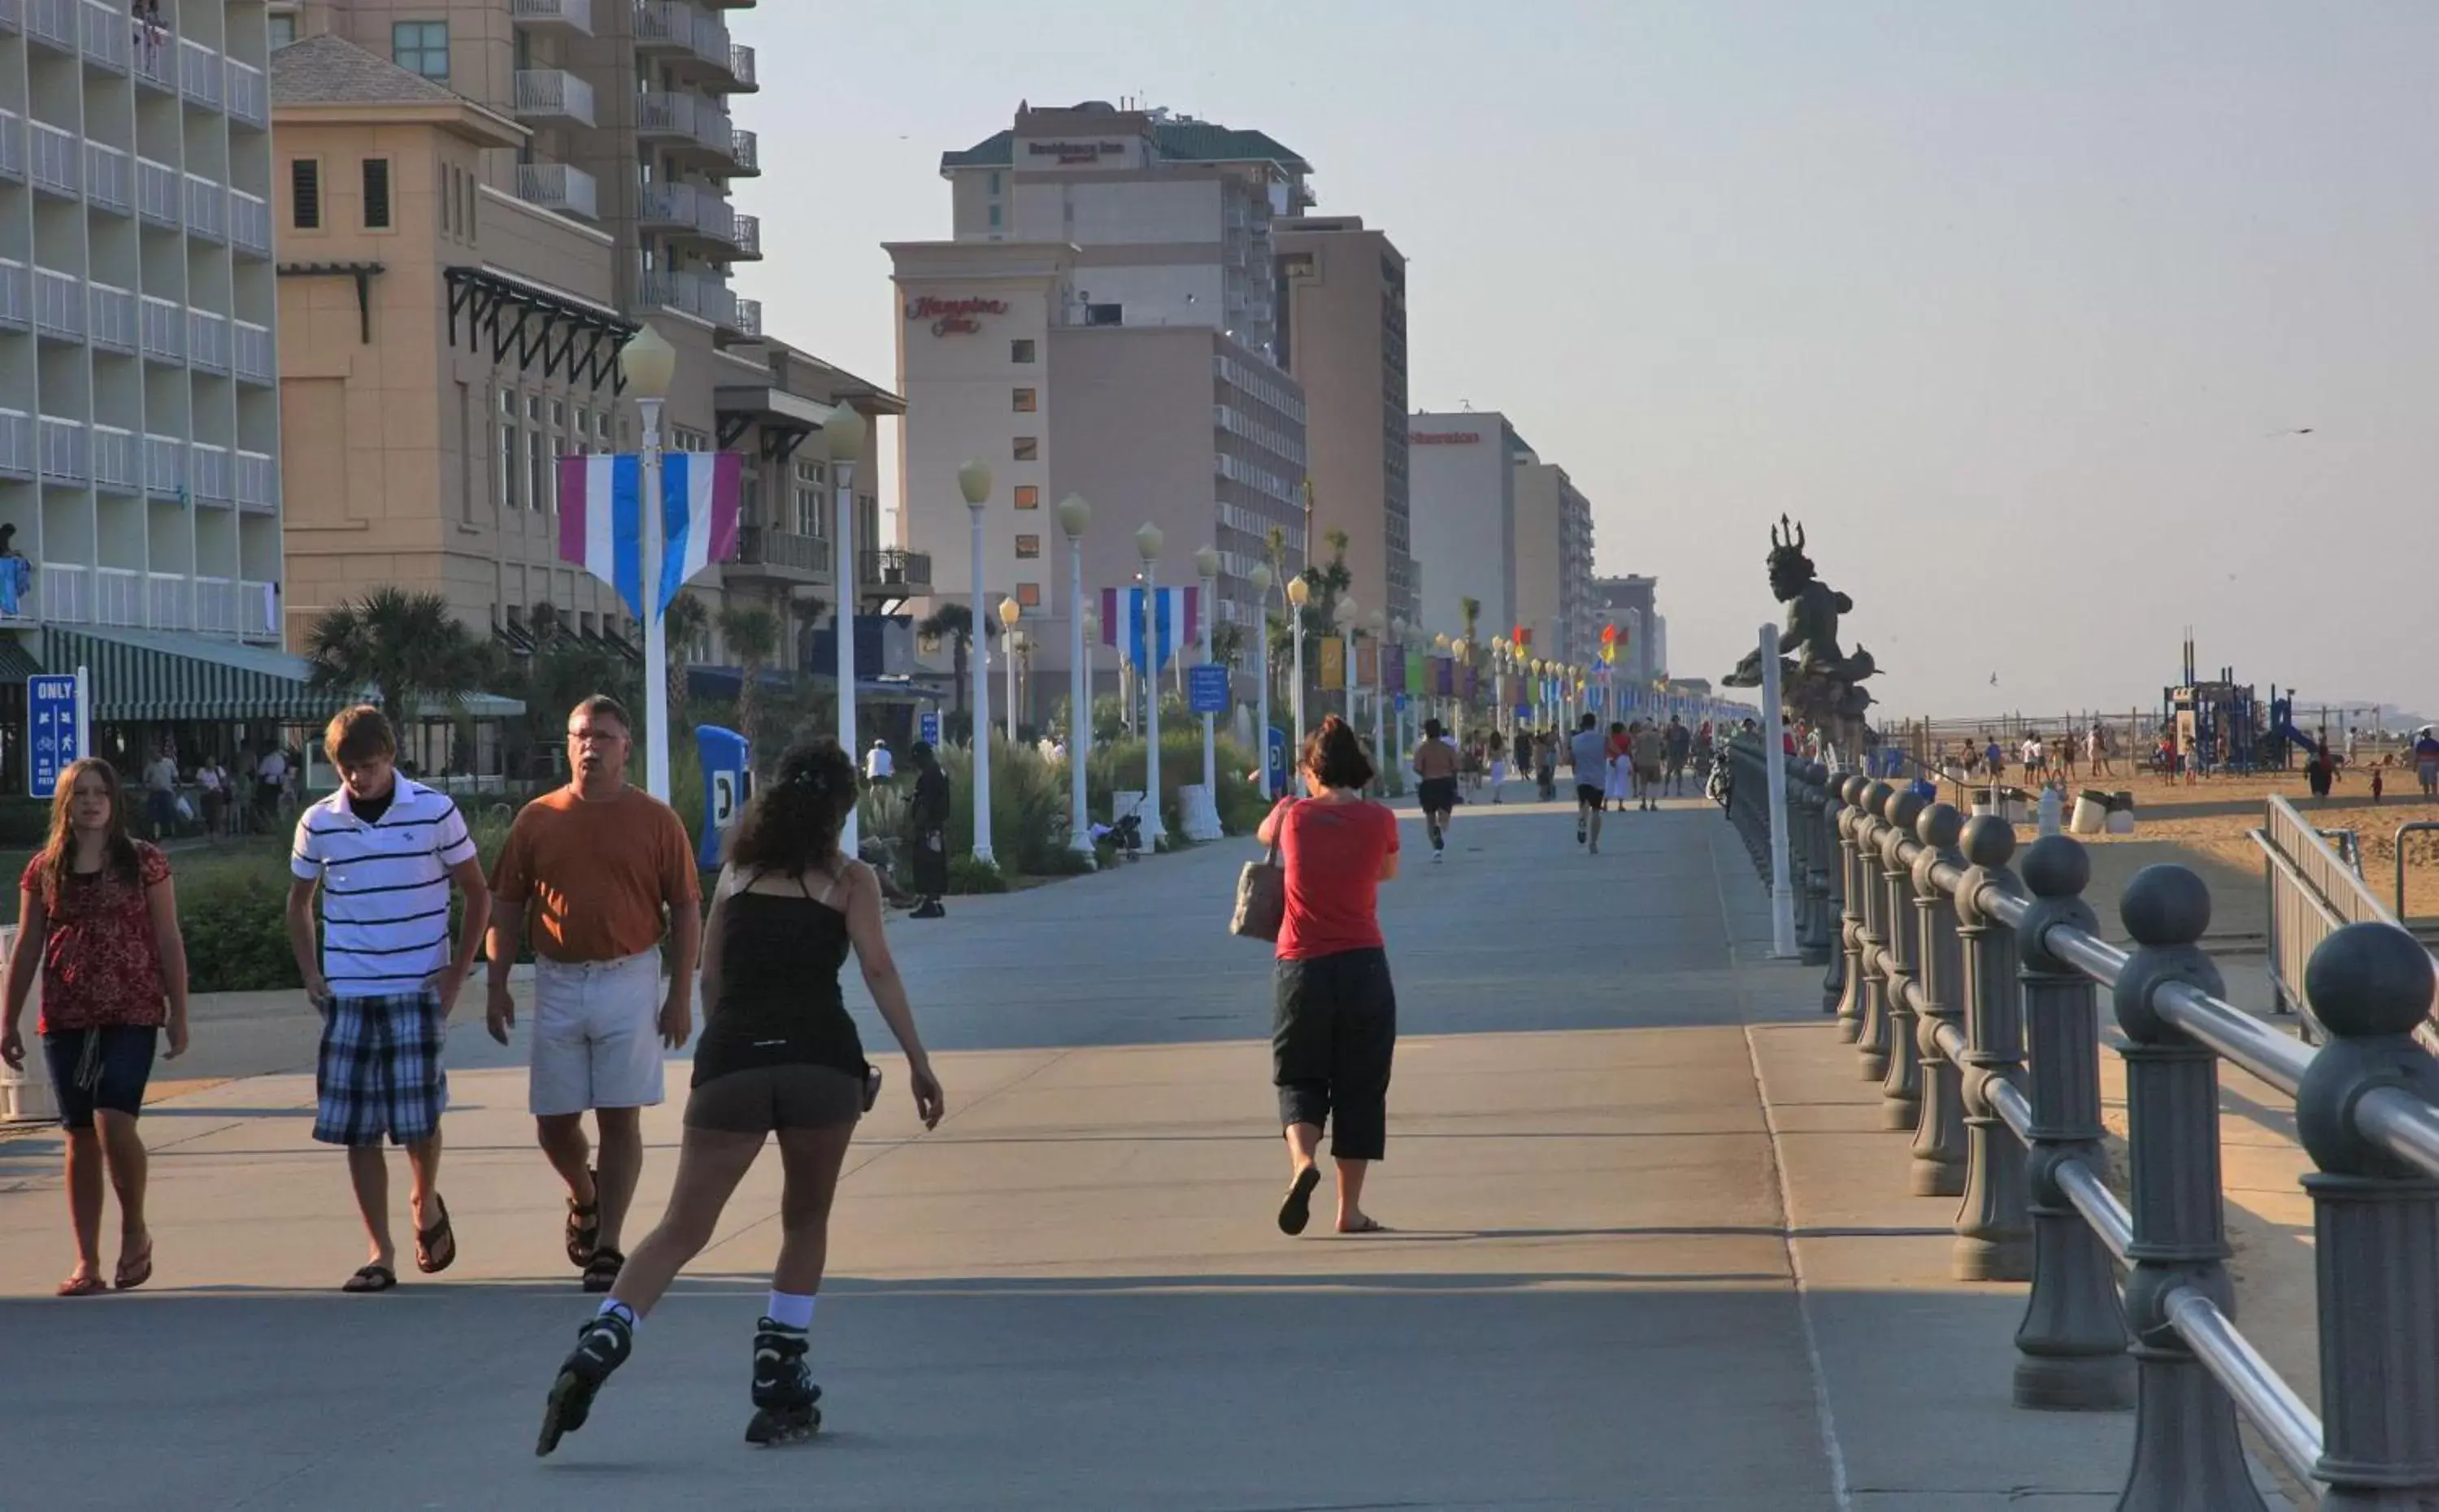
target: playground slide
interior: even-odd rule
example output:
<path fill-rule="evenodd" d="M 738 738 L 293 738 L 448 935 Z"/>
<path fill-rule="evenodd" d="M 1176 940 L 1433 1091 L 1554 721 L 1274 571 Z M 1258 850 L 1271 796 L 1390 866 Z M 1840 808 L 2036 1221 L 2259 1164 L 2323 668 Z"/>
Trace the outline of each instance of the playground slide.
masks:
<path fill-rule="evenodd" d="M 2317 756 L 2324 755 L 2320 744 L 2294 726 L 2290 720 L 2282 720 L 2272 725 L 2267 733 L 2270 737 L 2290 742 L 2298 749 L 2311 756 Z"/>

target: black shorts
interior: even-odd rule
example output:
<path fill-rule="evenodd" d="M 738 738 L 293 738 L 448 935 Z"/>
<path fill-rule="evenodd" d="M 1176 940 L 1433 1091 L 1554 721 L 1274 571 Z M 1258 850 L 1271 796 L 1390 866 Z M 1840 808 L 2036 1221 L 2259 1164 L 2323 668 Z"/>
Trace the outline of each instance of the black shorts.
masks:
<path fill-rule="evenodd" d="M 134 1117 L 140 1113 L 157 1045 L 159 1030 L 149 1026 L 109 1026 L 90 1029 L 55 1030 L 43 1037 L 47 1066 L 62 1126 L 71 1130 L 93 1129 L 97 1108 Z"/>
<path fill-rule="evenodd" d="M 685 1127 L 743 1134 L 762 1134 L 792 1129 L 840 1128 L 857 1124 L 863 1112 L 864 1080 L 830 1066 L 796 1063 L 736 1070 L 712 1078 L 692 1089 L 682 1117 Z"/>
<path fill-rule="evenodd" d="M 1453 777 L 1420 778 L 1417 788 L 1418 803 L 1425 812 L 1450 812 L 1457 804 L 1457 779 Z"/>
<path fill-rule="evenodd" d="M 1380 1160 L 1385 1147 L 1385 1098 L 1392 1074 L 1397 1030 L 1395 992 L 1384 952 L 1374 947 L 1307 959 L 1280 959 L 1274 964 L 1273 1075 L 1283 1127 L 1296 1124 L 1327 1125 L 1332 1130 L 1331 1154 L 1344 1159 Z"/>
<path fill-rule="evenodd" d="M 1578 782 L 1576 789 L 1576 796 L 1580 806 L 1598 807 L 1606 801 L 1605 789 L 1601 786 Z"/>

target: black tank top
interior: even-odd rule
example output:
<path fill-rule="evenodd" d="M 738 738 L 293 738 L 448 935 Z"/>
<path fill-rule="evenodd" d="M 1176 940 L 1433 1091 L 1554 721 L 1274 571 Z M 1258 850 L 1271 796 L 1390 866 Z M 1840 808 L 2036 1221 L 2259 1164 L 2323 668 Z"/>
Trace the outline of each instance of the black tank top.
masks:
<path fill-rule="evenodd" d="M 694 1058 L 693 1087 L 732 1072 L 790 1063 L 829 1067 L 861 1079 L 868 1069 L 856 1026 L 845 1008 L 838 977 L 851 948 L 844 913 L 813 898 L 738 890 L 726 898 L 720 928 L 721 975 L 718 1000 L 710 1005 Z"/>

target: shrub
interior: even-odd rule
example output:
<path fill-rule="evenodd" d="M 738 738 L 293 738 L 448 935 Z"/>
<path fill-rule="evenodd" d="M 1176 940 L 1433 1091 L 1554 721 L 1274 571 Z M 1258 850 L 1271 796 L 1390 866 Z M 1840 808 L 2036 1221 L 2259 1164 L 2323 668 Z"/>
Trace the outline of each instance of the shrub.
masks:
<path fill-rule="evenodd" d="M 1010 884 L 1006 876 L 995 864 L 978 860 L 969 852 L 952 857 L 948 871 L 948 892 L 952 895 L 996 894 L 1009 892 Z"/>
<path fill-rule="evenodd" d="M 1095 745 L 1087 761 L 1088 805 L 1095 817 L 1105 820 L 1112 814 L 1113 793 L 1119 790 L 1142 792 L 1146 778 L 1146 741 L 1135 738 Z M 1233 740 L 1220 739 L 1215 748 L 1215 767 L 1220 790 L 1215 799 L 1224 828 L 1231 833 L 1248 833 L 1266 811 L 1256 787 L 1245 774 L 1255 769 L 1252 760 Z M 1202 750 L 1200 729 L 1172 734 L 1165 727 L 1162 741 L 1162 812 L 1164 828 L 1172 832 L 1180 829 L 1179 788 L 1201 783 Z"/>
<path fill-rule="evenodd" d="M 187 958 L 190 993 L 301 988 L 301 980 L 284 925 L 288 875 L 284 857 L 274 852 L 178 866 L 175 875 L 181 928 Z"/>

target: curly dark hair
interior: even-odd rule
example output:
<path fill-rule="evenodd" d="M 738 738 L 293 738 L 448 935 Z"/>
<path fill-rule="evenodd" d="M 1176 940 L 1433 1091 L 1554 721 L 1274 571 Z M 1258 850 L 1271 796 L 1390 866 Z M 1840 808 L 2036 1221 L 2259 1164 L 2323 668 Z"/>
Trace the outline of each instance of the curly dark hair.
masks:
<path fill-rule="evenodd" d="M 1339 715 L 1331 714 L 1309 736 L 1304 754 L 1304 767 L 1328 788 L 1362 789 L 1370 783 L 1376 771 L 1356 732 Z"/>
<path fill-rule="evenodd" d="M 741 870 L 796 875 L 811 870 L 834 870 L 839 861 L 839 837 L 846 817 L 859 799 L 859 780 L 854 761 L 833 739 L 826 738 L 792 746 L 783 754 L 772 780 L 758 787 L 730 833 L 727 861 Z"/>

